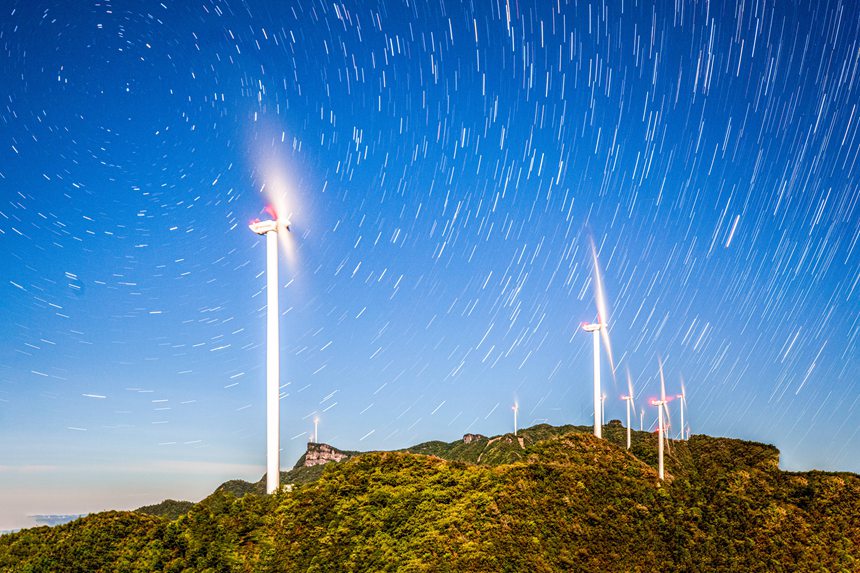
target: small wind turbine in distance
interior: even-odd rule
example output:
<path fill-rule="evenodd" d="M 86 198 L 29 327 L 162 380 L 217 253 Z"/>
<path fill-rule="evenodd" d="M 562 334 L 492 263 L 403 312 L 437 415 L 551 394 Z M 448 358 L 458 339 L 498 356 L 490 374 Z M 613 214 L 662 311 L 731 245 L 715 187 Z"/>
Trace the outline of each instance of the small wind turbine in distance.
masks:
<path fill-rule="evenodd" d="M 604 392 L 601 397 L 601 422 L 605 424 L 605 411 L 606 393 Z"/>
<path fill-rule="evenodd" d="M 517 420 L 518 410 L 518 404 L 519 403 L 515 402 L 512 408 L 514 415 L 514 436 L 517 436 L 518 430 L 518 424 Z"/>
<path fill-rule="evenodd" d="M 644 422 L 645 410 L 643 407 L 640 412 L 640 431 L 644 431 Z"/>
<path fill-rule="evenodd" d="M 662 482 L 664 479 L 664 456 L 663 433 L 663 408 L 666 403 L 662 400 L 654 400 L 651 404 L 658 407 L 658 468 L 659 478 Z"/>
<path fill-rule="evenodd" d="M 319 416 L 315 416 L 314 419 L 314 425 L 313 442 L 315 443 L 319 443 L 318 440 L 318 434 Z"/>
<path fill-rule="evenodd" d="M 255 221 L 248 226 L 256 234 L 266 236 L 267 252 L 267 364 L 266 372 L 267 420 L 267 460 L 266 491 L 271 494 L 278 489 L 280 477 L 279 456 L 280 444 L 279 377 L 279 335 L 278 320 L 279 316 L 278 301 L 278 232 L 290 230 L 290 220 L 279 220 L 273 209 L 267 207 L 267 211 L 275 220 Z"/>
<path fill-rule="evenodd" d="M 658 466 L 659 480 L 664 481 L 664 440 L 665 432 L 664 417 L 663 413 L 666 408 L 666 416 L 668 419 L 668 412 L 667 401 L 665 393 L 665 383 L 663 373 L 662 360 L 659 360 L 661 387 L 661 395 L 660 400 L 653 401 L 652 404 L 658 407 Z"/>
<path fill-rule="evenodd" d="M 686 427 L 684 421 L 684 416 L 686 404 L 686 395 L 684 382 L 682 376 L 681 381 L 681 393 L 676 396 L 680 401 L 680 425 L 681 423 L 680 438 L 681 440 L 685 440 Z"/>
<path fill-rule="evenodd" d="M 621 397 L 626 403 L 626 410 L 627 446 L 627 450 L 630 450 L 631 446 L 631 411 L 634 407 L 633 400 L 633 392 L 631 376 L 628 369 L 627 374 L 628 394 Z M 642 424 L 640 420 L 640 429 Z"/>

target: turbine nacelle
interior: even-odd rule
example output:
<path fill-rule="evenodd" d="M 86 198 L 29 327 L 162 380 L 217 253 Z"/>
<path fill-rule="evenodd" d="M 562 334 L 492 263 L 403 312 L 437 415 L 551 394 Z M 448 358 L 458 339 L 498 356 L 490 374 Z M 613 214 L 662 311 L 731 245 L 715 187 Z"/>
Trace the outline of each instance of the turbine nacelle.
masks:
<path fill-rule="evenodd" d="M 282 221 L 280 220 L 267 220 L 265 221 L 255 221 L 250 224 L 249 227 L 253 232 L 259 235 L 264 235 L 270 232 L 278 232 L 280 228 L 290 231 L 291 223 L 289 220 Z"/>
<path fill-rule="evenodd" d="M 593 323 L 589 324 L 584 322 L 581 326 L 584 331 L 589 332 L 599 331 L 600 329 L 605 327 L 605 324 L 599 323 Z"/>

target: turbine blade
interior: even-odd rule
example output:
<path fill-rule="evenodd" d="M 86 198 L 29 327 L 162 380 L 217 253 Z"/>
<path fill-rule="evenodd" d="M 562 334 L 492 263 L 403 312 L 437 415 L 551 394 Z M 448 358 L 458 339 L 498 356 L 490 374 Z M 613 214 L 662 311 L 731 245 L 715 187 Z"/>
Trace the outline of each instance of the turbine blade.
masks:
<path fill-rule="evenodd" d="M 664 428 L 664 435 L 666 439 L 668 445 L 668 433 L 667 429 L 671 424 L 671 420 L 669 412 L 668 405 L 666 400 L 665 385 L 665 378 L 664 376 L 662 359 L 658 356 L 659 371 L 660 375 L 661 391 L 661 400 L 662 404 L 661 407 L 665 409 L 666 421 L 666 428 Z"/>
<path fill-rule="evenodd" d="M 606 299 L 595 245 L 592 238 L 591 243 L 595 291 L 595 301 L 598 313 L 598 323 L 602 325 L 601 332 L 601 337 L 603 341 L 610 364 L 613 377 L 615 380 L 615 365 L 608 330 L 608 313 Z"/>
<path fill-rule="evenodd" d="M 631 409 L 635 412 L 635 407 L 633 397 L 633 392 L 632 379 L 630 373 L 629 368 L 626 369 L 627 379 L 628 393 L 629 399 L 631 403 Z"/>
<path fill-rule="evenodd" d="M 663 433 L 663 437 L 665 440 L 667 451 L 671 452 L 670 432 L 671 424 L 669 413 L 668 405 L 664 402 L 661 406 L 665 411 L 665 425 Z"/>
<path fill-rule="evenodd" d="M 611 371 L 614 381 L 615 377 L 615 368 L 614 359 L 612 351 L 611 344 L 607 327 L 605 325 L 601 330 L 601 336 L 604 345 L 606 349 L 607 356 L 610 363 Z"/>
<path fill-rule="evenodd" d="M 278 233 L 278 238 L 279 246 L 285 257 L 289 269 L 295 272 L 297 270 L 299 263 L 299 257 L 298 246 L 294 234 L 282 228 Z"/>
<path fill-rule="evenodd" d="M 297 268 L 299 261 L 296 237 L 289 230 L 290 222 L 302 225 L 307 219 L 308 212 L 302 200 L 299 187 L 293 181 L 291 170 L 288 160 L 275 150 L 267 148 L 262 148 L 254 152 L 257 176 L 261 184 L 260 190 L 267 204 L 265 210 L 270 217 L 278 222 L 279 247 L 283 252 L 286 261 L 294 272 Z M 296 214 L 300 220 L 296 221 Z"/>
<path fill-rule="evenodd" d="M 664 377 L 662 359 L 658 357 L 659 370 L 661 387 L 661 400 L 665 403 L 666 399 L 665 392 L 665 381 Z"/>

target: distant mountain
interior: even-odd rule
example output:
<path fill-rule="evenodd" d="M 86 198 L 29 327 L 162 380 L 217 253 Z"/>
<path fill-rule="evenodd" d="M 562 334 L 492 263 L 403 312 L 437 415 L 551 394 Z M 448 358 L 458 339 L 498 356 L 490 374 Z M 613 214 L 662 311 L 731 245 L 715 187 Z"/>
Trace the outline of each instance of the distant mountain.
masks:
<path fill-rule="evenodd" d="M 55 528 L 36 528 L 0 537 L 0 571 L 706 571 L 860 571 L 860 476 L 851 473 L 785 472 L 778 469 L 779 451 L 770 445 L 696 435 L 685 441 L 673 441 L 666 460 L 667 480 L 660 483 L 656 471 L 656 436 L 635 431 L 631 452 L 625 451 L 625 429 L 615 420 L 604 429 L 604 440 L 596 439 L 586 427 L 541 425 L 497 437 L 469 435 L 455 442 L 426 442 L 398 452 L 355 453 L 313 443 L 296 468 L 282 474 L 283 482 L 294 486 L 271 497 L 262 494 L 263 483 L 228 482 L 174 520 L 133 512 L 108 512 L 89 516 Z M 306 466 L 322 455 L 345 454 L 341 462 Z"/>
<path fill-rule="evenodd" d="M 36 514 L 27 516 L 41 526 L 52 526 L 61 525 L 85 516 L 87 514 Z M 20 529 L 13 529 L 9 530 L 0 530 L 0 535 L 4 535 L 20 531 Z"/>
<path fill-rule="evenodd" d="M 40 525 L 54 526 L 64 524 L 74 520 L 85 516 L 87 514 L 37 514 L 28 516 Z"/>
<path fill-rule="evenodd" d="M 150 515 L 164 517 L 170 519 L 175 519 L 189 511 L 195 504 L 189 501 L 180 501 L 169 499 L 157 504 L 141 507 L 135 510 L 135 512 Z"/>

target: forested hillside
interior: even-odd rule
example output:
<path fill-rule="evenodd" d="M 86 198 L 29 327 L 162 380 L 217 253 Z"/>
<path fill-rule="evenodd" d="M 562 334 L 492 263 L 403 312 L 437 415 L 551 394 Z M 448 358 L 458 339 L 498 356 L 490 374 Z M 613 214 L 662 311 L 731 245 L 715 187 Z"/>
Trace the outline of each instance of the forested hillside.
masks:
<path fill-rule="evenodd" d="M 93 515 L 56 528 L 42 527 L 0 537 L 0 571 L 564 571 L 860 571 L 860 476 L 846 473 L 789 473 L 778 470 L 778 452 L 773 446 L 697 435 L 685 442 L 673 442 L 667 463 L 667 482 L 659 483 L 655 469 L 656 437 L 635 431 L 632 452 L 624 450 L 625 430 L 616 422 L 606 427 L 604 441 L 591 436 L 587 428 L 539 426 L 511 435 L 450 443 L 431 442 L 401 451 L 357 454 L 343 462 L 292 470 L 283 477 L 301 477 L 290 491 L 271 496 L 243 492 L 256 486 L 224 486 L 174 520 L 135 512 L 111 512 Z"/>

